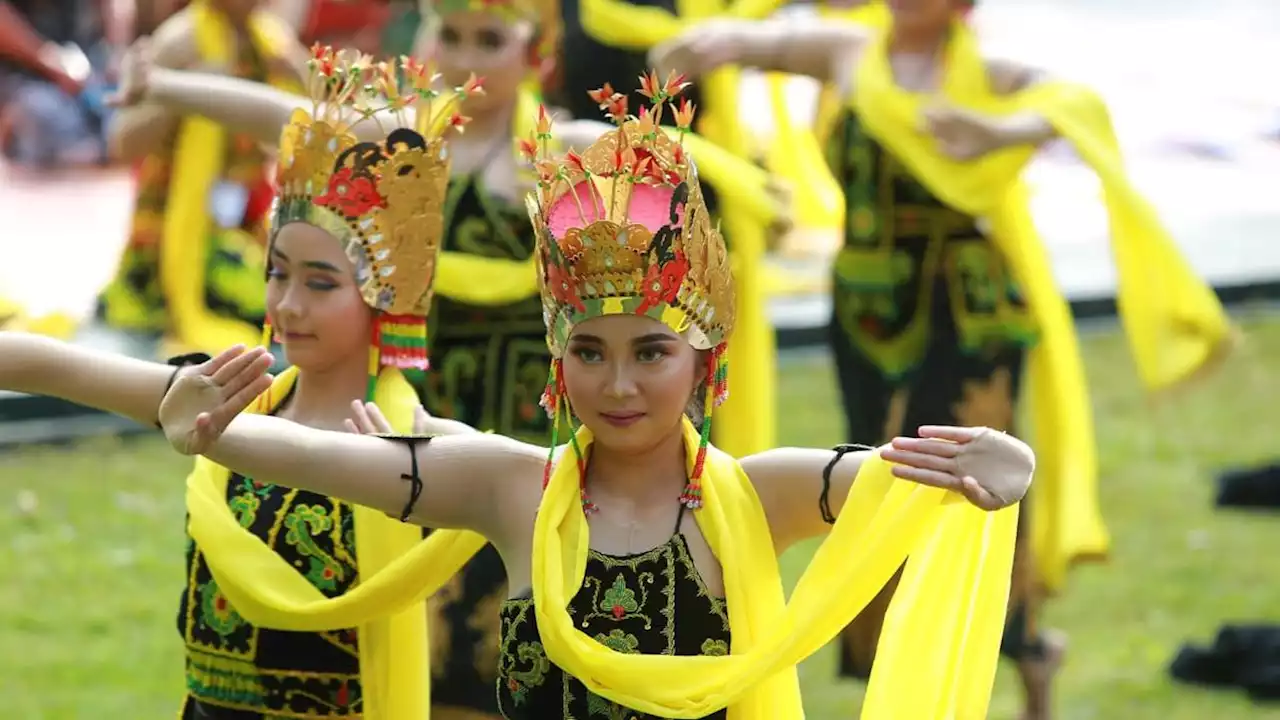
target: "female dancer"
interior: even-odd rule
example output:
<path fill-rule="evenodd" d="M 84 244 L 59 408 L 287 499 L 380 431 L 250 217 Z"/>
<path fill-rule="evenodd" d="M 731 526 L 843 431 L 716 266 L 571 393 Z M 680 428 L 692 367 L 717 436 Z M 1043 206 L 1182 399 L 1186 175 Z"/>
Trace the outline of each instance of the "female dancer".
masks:
<path fill-rule="evenodd" d="M 116 277 L 101 295 L 100 311 L 109 325 L 129 330 L 162 333 L 182 352 L 219 350 L 238 342 L 253 343 L 264 314 L 259 287 L 265 263 L 260 226 L 272 199 L 264 155 L 252 138 L 228 134 L 209 120 L 193 115 L 180 115 L 156 104 L 126 108 L 115 118 L 110 139 L 116 155 L 138 163 L 138 189 L 132 231 Z M 156 63 L 173 68 L 198 68 L 296 89 L 305 52 L 284 26 L 258 7 L 258 0 L 195 0 L 161 25 L 150 44 Z"/>
<path fill-rule="evenodd" d="M 433 372 L 428 376 L 422 400 L 431 414 L 533 442 L 545 443 L 551 425 L 538 407 L 550 358 L 544 341 L 533 246 L 534 233 L 520 199 L 534 181 L 513 140 L 533 138 L 539 131 L 535 77 L 545 70 L 538 5 L 520 0 L 501 2 L 458 2 L 427 13 L 420 39 L 421 55 L 439 58 L 445 82 L 463 84 L 473 72 L 485 75 L 485 95 L 468 97 L 461 112 L 470 118 L 464 136 L 451 141 L 452 168 L 445 212 L 444 250 L 435 273 L 437 300 L 431 324 Z M 492 649 L 498 645 L 497 607 L 507 594 L 497 552 L 487 548 L 432 604 L 443 621 L 436 632 L 437 701 L 476 711 L 492 711 Z M 126 102 L 145 100 L 207 117 L 265 140 L 276 136 L 302 98 L 244 81 L 144 67 L 127 78 Z M 770 223 L 776 211 L 765 191 L 766 176 L 757 168 L 690 137 L 712 175 L 758 199 L 751 206 Z M 558 142 L 586 147 L 608 126 L 593 121 L 569 121 Z"/>
<path fill-rule="evenodd" d="M 866 717 L 984 717 L 1008 582 L 1016 512 L 980 512 L 947 491 L 894 482 L 891 476 L 957 491 L 981 508 L 996 509 L 1016 502 L 1028 486 L 1033 460 L 1024 443 L 986 429 L 932 427 L 874 453 L 790 449 L 769 451 L 738 461 L 707 444 L 713 408 L 727 391 L 723 351 L 734 323 L 734 298 L 727 252 L 706 211 L 696 173 L 682 145 L 657 126 L 678 85 L 646 86 L 655 106 L 624 118 L 625 95 L 600 93 L 618 126 L 584 151 L 555 159 L 530 146 L 541 179 L 529 201 L 538 239 L 542 299 L 553 362 L 544 400 L 552 416 L 583 423 L 566 447 L 537 447 L 492 434 L 387 440 L 308 429 L 272 418 L 234 415 L 268 384 L 268 358 L 244 356 L 217 372 L 179 378 L 161 406 L 162 424 L 176 449 L 205 454 L 251 475 L 286 477 L 299 487 L 334 493 L 426 526 L 473 528 L 489 537 L 505 560 L 512 591 L 504 607 L 498 698 L 506 718 L 631 717 L 715 717 L 794 718 L 803 716 L 794 664 L 823 645 L 859 610 L 910 552 L 903 611 L 895 614 L 872 688 L 875 706 Z M 787 606 L 775 556 L 798 540 L 828 531 L 832 533 Z M 334 604 L 397 604 L 417 559 L 412 554 Z M 688 128 L 693 113 L 686 105 L 674 110 L 679 127 Z M 932 648 L 927 656 L 907 656 L 910 647 Z"/>
<path fill-rule="evenodd" d="M 455 431 L 456 425 L 425 419 L 409 381 L 419 382 L 426 365 L 426 313 L 431 302 L 430 281 L 443 234 L 440 219 L 448 169 L 440 134 L 458 100 L 445 95 L 418 109 L 419 130 L 393 129 L 379 142 L 357 142 L 349 125 L 362 116 L 333 102 L 348 99 L 366 83 L 366 71 L 355 72 L 342 58 L 324 50 L 315 57 L 312 84 L 318 110 L 297 113 L 283 134 L 277 184 L 281 193 L 273 213 L 267 303 L 273 333 L 293 367 L 260 397 L 254 409 L 320 429 L 341 429 L 352 399 L 375 399 L 386 404 L 396 429 L 435 433 Z M 189 545 L 187 555 L 187 586 L 180 599 L 179 628 L 186 646 L 187 697 L 181 717 L 231 720 L 344 717 L 392 720 L 426 717 L 426 615 L 421 600 L 385 617 L 320 617 L 289 595 L 300 586 L 320 597 L 338 597 L 422 540 L 418 529 L 330 497 L 274 484 L 272 475 L 242 475 L 201 460 L 188 480 Z M 51 394 L 150 423 L 174 370 L 166 366 L 114 357 L 27 335 L 0 335 L 0 386 L 26 392 Z M 424 544 L 435 546 L 426 585 L 438 587 L 485 544 L 480 536 L 441 531 Z M 198 367 L 205 372 L 222 366 L 232 357 L 227 353 Z M 394 76 L 394 68 L 374 67 L 381 79 Z M 425 92 L 423 75 L 416 67 L 418 91 Z"/>
<path fill-rule="evenodd" d="M 923 423 L 979 424 L 1010 430 L 1025 356 L 1037 437 L 1044 460 L 1034 500 L 1034 532 L 1023 532 L 1013 614 L 1004 650 L 1017 660 L 1027 696 L 1027 718 L 1048 718 L 1050 680 L 1062 648 L 1034 628 L 1039 589 L 1059 590 L 1067 565 L 1077 557 L 1104 554 L 1108 542 L 1096 506 L 1096 471 L 1090 418 L 1069 311 L 1054 287 L 1042 246 L 1030 223 L 1017 175 L 1036 147 L 1059 134 L 1069 140 L 1105 181 L 1121 275 L 1120 306 L 1144 380 L 1157 387 L 1180 381 L 1217 356 L 1230 334 L 1222 308 L 1176 253 L 1151 211 L 1124 179 L 1102 103 L 1086 90 L 1055 83 L 1016 63 L 983 60 L 961 17 L 971 4 L 962 0 L 929 0 L 915 3 L 874 3 L 857 11 L 869 24 L 726 23 L 697 27 L 656 52 L 661 63 L 695 75 L 730 62 L 813 76 L 837 90 L 841 111 L 830 138 L 833 167 L 846 188 L 846 241 L 834 264 L 832 336 L 851 439 L 872 442 Z M 846 633 L 846 670 L 865 672 L 879 633 L 880 618 L 871 612 Z M 1162 266 L 1159 289 L 1148 286 L 1150 269 L 1139 262 Z M 923 126 L 932 131 L 932 142 L 911 130 Z M 978 216 L 986 216 L 991 225 L 980 229 Z M 923 105 L 926 94 L 943 104 Z"/>

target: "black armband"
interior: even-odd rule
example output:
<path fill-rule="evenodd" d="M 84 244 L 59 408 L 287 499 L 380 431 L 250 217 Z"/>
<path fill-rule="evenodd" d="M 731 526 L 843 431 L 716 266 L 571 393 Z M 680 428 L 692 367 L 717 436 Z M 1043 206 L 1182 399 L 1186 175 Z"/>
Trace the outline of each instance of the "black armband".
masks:
<path fill-rule="evenodd" d="M 172 357 L 167 360 L 166 364 L 174 368 L 166 384 L 162 395 L 162 399 L 166 395 L 176 382 L 179 373 L 183 368 L 195 365 L 199 365 L 209 361 L 212 357 L 203 353 L 191 353 Z M 156 428 L 163 429 L 158 418 L 155 424 Z"/>
<path fill-rule="evenodd" d="M 822 486 L 819 498 L 819 508 L 823 521 L 830 525 L 835 525 L 836 519 L 830 508 L 831 475 L 838 462 L 848 453 L 874 449 L 868 446 L 857 444 L 840 444 L 831 449 L 835 454 L 825 467 L 822 474 Z"/>
<path fill-rule="evenodd" d="M 410 472 L 401 474 L 401 479 L 410 482 L 410 493 L 409 498 L 400 514 L 398 519 L 402 522 L 407 522 L 412 515 L 419 500 L 424 487 L 424 483 L 419 473 L 419 465 L 417 455 L 417 448 L 419 444 L 427 445 L 435 436 L 412 435 L 373 434 L 372 436 L 402 443 L 410 449 Z"/>

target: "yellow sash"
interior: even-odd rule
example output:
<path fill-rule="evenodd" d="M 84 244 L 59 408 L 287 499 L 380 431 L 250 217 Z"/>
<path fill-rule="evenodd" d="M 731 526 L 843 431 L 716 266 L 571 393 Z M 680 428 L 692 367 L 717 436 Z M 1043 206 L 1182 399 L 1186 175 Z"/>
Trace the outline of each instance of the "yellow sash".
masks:
<path fill-rule="evenodd" d="M 907 568 L 888 615 L 862 716 L 870 720 L 985 718 L 1010 583 L 1017 508 L 987 514 L 945 491 L 895 480 L 878 456 L 865 461 L 839 519 L 786 601 L 770 532 L 759 498 L 736 460 L 713 447 L 708 450 L 702 480 L 705 505 L 694 517 L 722 566 L 732 638 L 731 655 L 718 657 L 626 654 L 613 651 L 577 629 L 565 607 L 583 584 L 590 535 L 579 495 L 578 457 L 571 446 L 557 465 L 535 522 L 532 579 L 538 628 L 549 659 L 599 695 L 637 711 L 673 718 L 697 718 L 727 706 L 730 720 L 791 720 L 804 717 L 795 665 L 830 641 L 876 594 L 905 559 Z M 699 442 L 697 430 L 686 420 L 683 431 L 691 469 Z M 585 426 L 578 433 L 578 445 L 586 452 L 593 438 Z"/>
<path fill-rule="evenodd" d="M 1012 268 L 1042 335 L 1029 357 L 1027 387 L 1037 447 L 1038 471 L 1032 506 L 1035 550 L 1042 579 L 1050 589 L 1060 588 L 1072 559 L 1106 553 L 1109 540 L 1098 509 L 1096 453 L 1092 416 L 1078 345 L 1068 304 L 1056 286 L 1046 251 L 1028 210 L 1028 192 L 1020 176 L 1036 148 L 1024 147 L 1005 149 L 973 162 L 959 163 L 944 157 L 921 127 L 920 110 L 925 98 L 902 91 L 893 81 L 887 58 L 887 33 L 880 33 L 861 58 L 854 87 L 853 107 L 869 132 L 938 197 L 961 212 L 991 220 L 992 238 Z M 1165 388 L 1182 382 L 1221 356 L 1234 336 L 1228 320 L 1213 291 L 1193 272 L 1150 206 L 1128 181 L 1106 109 L 1097 95 L 1080 86 L 1057 82 L 1041 83 L 1008 98 L 993 95 L 975 37 L 963 23 L 955 22 L 947 53 L 942 96 L 952 104 L 996 115 L 1024 112 L 1040 113 L 1069 142 L 1100 179 L 1110 217 L 1112 248 L 1119 279 L 1118 308 L 1140 376 L 1147 388 Z"/>
<path fill-rule="evenodd" d="M 172 157 L 170 178 L 163 225 L 164 246 L 160 256 L 160 282 L 173 316 L 172 323 L 178 336 L 196 349 L 215 352 L 238 343 L 254 345 L 261 333 L 249 324 L 212 315 L 205 307 L 205 283 L 204 262 L 210 225 L 208 206 L 210 193 L 221 174 L 226 153 L 227 134 L 220 124 L 201 116 L 189 115 L 181 121 Z M 197 52 L 204 63 L 225 67 L 234 63 L 235 33 L 228 21 L 205 0 L 194 0 L 189 7 L 194 27 Z M 280 58 L 287 43 L 292 42 L 285 27 L 266 12 L 254 12 L 249 23 L 250 40 L 264 62 Z M 287 88 L 291 83 L 286 78 L 273 78 L 273 84 Z"/>
<path fill-rule="evenodd" d="M 429 716 L 429 660 L 424 600 L 459 571 L 486 542 L 479 534 L 457 531 L 438 531 L 422 541 L 420 528 L 400 522 L 375 510 L 355 505 L 356 551 L 360 584 L 340 598 L 328 599 L 291 565 L 238 522 L 225 501 L 230 471 L 201 457 L 188 479 L 186 499 L 190 532 L 217 583 L 238 614 L 255 626 L 280 630 L 312 632 L 358 627 L 362 693 L 365 720 L 395 720 Z M 397 369 L 385 369 L 378 381 L 374 399 L 398 432 L 411 432 L 417 396 Z M 276 403 L 286 397 L 297 376 L 292 367 L 277 378 L 268 396 Z M 412 574 L 395 573 L 392 568 L 408 553 L 415 558 Z M 361 602 L 360 597 L 369 595 L 371 582 L 374 598 Z"/>

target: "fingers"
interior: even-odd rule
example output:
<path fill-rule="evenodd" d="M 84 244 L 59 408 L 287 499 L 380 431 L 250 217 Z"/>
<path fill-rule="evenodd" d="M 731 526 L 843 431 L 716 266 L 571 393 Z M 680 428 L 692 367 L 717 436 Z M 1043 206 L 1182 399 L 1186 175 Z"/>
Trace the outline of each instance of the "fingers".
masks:
<path fill-rule="evenodd" d="M 389 423 L 376 404 L 359 401 L 353 401 L 352 406 L 352 423 L 358 433 L 363 434 L 386 434 L 394 432 Z"/>
<path fill-rule="evenodd" d="M 240 348 L 237 354 L 222 363 L 218 369 L 212 373 L 211 378 L 216 385 L 225 387 L 241 374 L 246 372 L 257 363 L 261 363 L 264 357 L 267 361 L 260 372 L 264 372 L 270 365 L 271 360 L 265 348 L 258 347 L 245 352 L 242 346 L 236 346 Z M 224 354 L 232 350 L 227 350 Z"/>
<path fill-rule="evenodd" d="M 930 438 L 946 440 L 956 443 L 967 444 L 990 429 L 982 427 L 964 427 L 933 425 L 923 425 L 918 428 L 918 435 L 922 438 Z"/>
<path fill-rule="evenodd" d="M 258 348 L 230 361 L 212 377 L 212 381 L 220 388 L 224 400 L 243 393 L 247 387 L 257 384 L 265 377 L 274 359 L 262 349 Z"/>
<path fill-rule="evenodd" d="M 242 344 L 237 344 L 223 351 L 216 356 L 207 361 L 202 365 L 200 374 L 212 376 L 219 370 L 232 360 L 240 356 L 245 352 L 246 346 Z"/>
<path fill-rule="evenodd" d="M 890 472 L 896 477 L 921 484 L 950 490 L 963 492 L 963 485 L 960 479 L 949 473 L 915 467 L 907 465 L 893 465 Z M 882 452 L 882 457 L 886 453 Z"/>
<path fill-rule="evenodd" d="M 901 450 L 891 448 L 880 451 L 881 458 L 893 463 L 955 475 L 959 467 L 954 457 L 946 457 L 925 453 Z"/>
<path fill-rule="evenodd" d="M 394 433 L 394 430 L 389 422 L 375 403 L 370 402 L 366 404 L 368 416 L 372 422 L 373 426 L 378 429 L 375 431 L 382 434 Z"/>
<path fill-rule="evenodd" d="M 963 444 L 945 440 L 903 437 L 897 437 L 892 440 L 891 447 L 896 450 L 927 454 L 947 458 L 956 458 L 963 450 Z"/>
<path fill-rule="evenodd" d="M 220 434 L 231 422 L 235 417 L 253 402 L 256 398 L 269 389 L 274 378 L 267 374 L 261 374 L 250 379 L 223 400 L 219 406 L 207 415 L 211 416 L 212 423 L 216 430 L 216 434 Z M 264 364 L 262 371 L 264 373 L 270 362 Z"/>

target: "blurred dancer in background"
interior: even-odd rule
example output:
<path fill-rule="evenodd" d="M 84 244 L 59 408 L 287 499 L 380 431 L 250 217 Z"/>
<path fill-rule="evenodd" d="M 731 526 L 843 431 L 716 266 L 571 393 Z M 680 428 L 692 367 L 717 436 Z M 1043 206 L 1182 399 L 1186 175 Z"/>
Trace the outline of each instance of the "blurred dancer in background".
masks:
<path fill-rule="evenodd" d="M 1104 183 L 1116 246 L 1122 313 L 1142 378 L 1154 388 L 1176 384 L 1217 361 L 1230 345 L 1231 329 L 1213 292 L 1193 274 L 1145 201 L 1130 187 L 1114 149 L 1117 145 L 1101 101 L 1085 88 L 1061 83 L 1016 62 L 987 60 L 963 19 L 971 3 L 961 0 L 867 3 L 852 15 L 859 23 L 812 20 L 763 22 L 717 21 L 695 26 L 653 52 L 658 64 L 697 76 L 729 63 L 811 76 L 832 87 L 839 101 L 829 131 L 831 165 L 845 191 L 845 241 L 833 265 L 832 339 L 851 441 L 873 444 L 926 423 L 969 423 L 1012 431 L 1024 367 L 1039 455 L 1037 488 L 1020 534 L 1014 591 L 1003 650 L 1017 665 L 1025 688 L 1027 720 L 1043 720 L 1051 715 L 1050 687 L 1063 653 L 1063 639 L 1036 623 L 1042 593 L 1061 589 L 1067 567 L 1078 558 L 1104 555 L 1109 542 L 1098 511 L 1092 419 L 1069 308 L 1056 288 L 1042 242 L 1031 223 L 1019 172 L 1041 144 L 1060 136 L 1073 143 Z M 864 676 L 874 655 L 892 585 L 846 632 L 843 672 Z M 1151 264 L 1164 268 L 1159 289 L 1148 284 Z"/>

